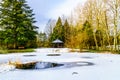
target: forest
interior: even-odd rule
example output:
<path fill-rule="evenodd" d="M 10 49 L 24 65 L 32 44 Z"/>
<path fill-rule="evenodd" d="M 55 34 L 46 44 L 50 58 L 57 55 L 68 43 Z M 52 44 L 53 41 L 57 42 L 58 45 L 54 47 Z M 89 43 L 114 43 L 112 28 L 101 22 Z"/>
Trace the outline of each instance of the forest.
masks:
<path fill-rule="evenodd" d="M 71 13 L 71 16 L 67 17 L 64 16 L 64 14 L 61 18 L 60 16 L 57 21 L 55 20 L 50 19 L 47 24 L 45 29 L 45 33 L 41 33 L 38 35 L 44 36 L 42 35 L 47 36 L 46 39 L 43 40 L 48 43 L 43 46 L 50 46 L 50 42 L 58 38 L 64 42 L 64 47 L 75 48 L 77 48 L 81 50 L 84 49 L 104 50 L 115 51 L 119 51 L 120 43 L 120 0 L 87 0 L 87 2 L 83 5 L 79 5 L 75 8 L 74 12 Z"/>
<path fill-rule="evenodd" d="M 0 45 L 8 49 L 30 48 L 45 47 L 52 47 L 52 41 L 58 39 L 64 42 L 64 47 L 67 48 L 76 48 L 81 50 L 85 49 L 90 50 L 96 50 L 115 51 L 119 51 L 120 45 L 120 0 L 87 0 L 84 5 L 78 5 L 71 14 L 70 16 L 59 16 L 57 20 L 51 19 L 46 24 L 44 32 L 38 32 L 37 29 L 38 27 L 33 24 L 36 22 L 35 19 L 33 11 L 27 4 L 25 0 L 3 0 L 0 4 Z"/>

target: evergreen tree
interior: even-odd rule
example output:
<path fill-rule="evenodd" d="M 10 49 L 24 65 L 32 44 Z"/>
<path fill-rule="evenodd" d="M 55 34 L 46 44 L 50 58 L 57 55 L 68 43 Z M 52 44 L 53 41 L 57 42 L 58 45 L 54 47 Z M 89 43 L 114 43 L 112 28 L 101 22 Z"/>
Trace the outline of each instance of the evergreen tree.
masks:
<path fill-rule="evenodd" d="M 46 45 L 47 39 L 47 37 L 45 33 L 40 32 L 38 35 L 39 47 L 46 47 L 47 43 Z"/>
<path fill-rule="evenodd" d="M 55 40 L 55 39 L 59 39 L 63 41 L 64 39 L 63 34 L 64 36 L 63 31 L 63 27 L 62 22 L 60 17 L 59 17 L 55 26 L 53 30 L 53 33 L 51 33 L 50 38 L 50 40 L 51 42 Z"/>
<path fill-rule="evenodd" d="M 83 23 L 82 33 L 86 33 L 87 37 L 87 38 L 84 42 L 84 43 L 88 49 L 89 48 L 92 46 L 95 46 L 95 43 L 93 37 L 93 31 L 90 23 L 86 20 L 84 24 Z M 83 34 L 83 36 L 84 36 L 84 35 Z"/>
<path fill-rule="evenodd" d="M 66 18 L 64 25 L 64 34 L 63 32 L 64 36 L 64 40 L 63 40 L 65 44 L 66 47 L 69 41 L 71 32 L 69 24 Z"/>
<path fill-rule="evenodd" d="M 35 41 L 37 32 L 35 30 L 37 27 L 32 24 L 36 22 L 34 19 L 34 17 L 33 10 L 27 5 L 25 0 L 2 0 L 2 2 L 0 4 L 0 25 L 2 26 L 2 30 L 6 31 L 5 32 L 5 39 L 4 41 L 8 44 L 14 44 L 14 48 L 17 48 L 19 46 L 25 46 L 27 44 Z"/>

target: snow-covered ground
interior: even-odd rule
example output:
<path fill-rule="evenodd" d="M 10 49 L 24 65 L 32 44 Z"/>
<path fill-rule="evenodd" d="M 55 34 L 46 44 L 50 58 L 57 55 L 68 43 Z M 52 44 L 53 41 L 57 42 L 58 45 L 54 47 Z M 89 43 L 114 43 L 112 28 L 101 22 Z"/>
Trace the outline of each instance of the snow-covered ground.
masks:
<path fill-rule="evenodd" d="M 69 49 L 65 48 L 58 49 L 50 48 L 43 48 L 39 49 L 36 49 L 36 52 L 28 53 L 16 53 L 3 55 L 2 53 L 0 56 L 0 80 L 120 80 L 120 55 L 110 54 L 102 54 L 92 53 L 79 53 L 75 52 L 71 53 L 68 52 Z M 14 69 L 14 66 L 9 65 L 5 64 L 9 62 L 9 61 L 13 62 L 17 61 L 26 62 L 36 61 L 51 62 L 61 64 L 61 63 L 65 63 L 65 65 L 58 67 L 43 69 L 24 70 L 20 69 Z M 60 56 L 46 56 L 49 54 L 60 54 Z M 6 71 L 5 69 L 6 67 Z"/>

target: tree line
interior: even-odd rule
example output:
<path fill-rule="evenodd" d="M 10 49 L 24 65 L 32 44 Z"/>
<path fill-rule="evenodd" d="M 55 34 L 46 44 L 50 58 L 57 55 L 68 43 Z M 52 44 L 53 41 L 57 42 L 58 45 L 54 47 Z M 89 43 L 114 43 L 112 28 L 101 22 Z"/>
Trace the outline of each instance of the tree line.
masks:
<path fill-rule="evenodd" d="M 47 36 L 48 42 L 52 42 L 54 40 L 58 38 L 59 39 L 63 41 L 65 45 L 65 47 L 75 48 L 84 49 L 89 49 L 106 50 L 110 50 L 115 51 L 119 50 L 120 38 L 120 0 L 87 0 L 85 4 L 83 5 L 79 5 L 75 8 L 74 12 L 71 13 L 71 16 L 64 18 L 60 18 L 60 16 L 56 22 L 53 20 L 49 20 L 46 26 L 46 28 L 45 32 Z"/>

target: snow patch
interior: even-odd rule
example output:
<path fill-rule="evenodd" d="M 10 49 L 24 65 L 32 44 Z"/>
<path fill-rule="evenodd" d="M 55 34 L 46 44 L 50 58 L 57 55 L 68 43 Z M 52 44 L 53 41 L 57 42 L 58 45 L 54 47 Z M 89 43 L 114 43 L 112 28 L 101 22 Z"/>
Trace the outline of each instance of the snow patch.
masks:
<path fill-rule="evenodd" d="M 69 48 L 39 48 L 34 50 L 37 52 L 44 53 L 54 53 L 58 52 L 62 53 L 65 52 L 69 52 Z"/>
<path fill-rule="evenodd" d="M 15 69 L 15 66 L 13 65 L 5 64 L 1 64 L 0 67 L 0 73 L 10 71 Z"/>

